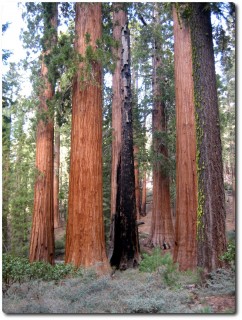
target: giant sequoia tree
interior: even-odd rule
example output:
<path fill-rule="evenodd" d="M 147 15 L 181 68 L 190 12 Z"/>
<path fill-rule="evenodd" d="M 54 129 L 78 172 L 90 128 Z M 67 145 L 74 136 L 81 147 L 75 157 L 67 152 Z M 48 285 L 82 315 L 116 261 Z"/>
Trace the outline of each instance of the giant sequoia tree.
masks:
<path fill-rule="evenodd" d="M 194 88 L 194 95 L 196 123 L 197 162 L 198 184 L 197 239 L 198 237 L 198 265 L 210 270 L 220 267 L 222 263 L 220 257 L 226 249 L 225 220 L 226 216 L 225 209 L 225 201 L 223 177 L 223 172 L 222 151 L 220 135 L 220 121 L 219 117 L 214 54 L 212 30 L 210 14 L 210 6 L 206 3 L 193 3 L 189 6 L 191 30 L 192 53 Z"/>
<path fill-rule="evenodd" d="M 122 5 L 115 5 L 113 14 L 114 36 L 119 43 L 120 48 L 117 52 L 119 61 L 117 64 L 114 77 L 114 99 L 118 99 L 119 101 L 113 112 L 115 112 L 116 108 L 122 108 L 117 111 L 117 124 L 114 123 L 116 131 L 121 129 L 121 139 L 114 142 L 122 145 L 112 149 L 113 152 L 120 150 L 120 155 L 117 155 L 115 169 L 116 173 L 112 182 L 115 188 L 115 199 L 111 198 L 115 203 L 112 207 L 112 216 L 110 236 L 110 245 L 109 258 L 111 264 L 122 270 L 136 266 L 139 260 L 139 255 L 138 232 L 136 222 L 135 193 L 134 165 L 133 152 L 132 114 L 131 95 L 130 53 L 130 38 L 128 26 L 127 15 Z M 113 107 L 116 105 L 113 102 Z"/>
<path fill-rule="evenodd" d="M 57 124 L 55 127 L 54 156 L 54 164 L 53 171 L 54 169 L 53 176 L 53 190 L 54 218 L 54 228 L 57 228 L 61 226 L 59 207 L 59 177 L 60 157 L 60 128 Z"/>
<path fill-rule="evenodd" d="M 210 6 L 205 3 L 178 5 L 178 12 L 174 11 L 175 54 L 176 86 L 177 130 L 177 200 L 176 245 L 174 255 L 174 260 L 179 262 L 181 269 L 194 268 L 198 265 L 209 271 L 222 265 L 220 258 L 226 248 L 225 225 L 225 211 L 222 158 L 216 81 L 211 22 L 210 17 Z"/>
<path fill-rule="evenodd" d="M 56 42 L 57 38 L 57 3 L 43 3 L 44 25 L 43 48 L 41 67 L 41 77 L 42 83 L 40 91 L 38 117 L 39 119 L 37 127 L 36 144 L 36 177 L 34 199 L 34 207 L 30 245 L 30 251 L 29 258 L 31 262 L 43 260 L 52 264 L 54 263 L 54 230 L 53 207 L 53 143 L 54 135 L 53 120 L 48 105 L 48 101 L 53 97 L 54 91 L 54 84 L 49 81 L 48 76 L 48 68 L 45 61 L 45 57 L 51 53 L 51 49 Z"/>
<path fill-rule="evenodd" d="M 115 214 L 117 206 L 118 178 L 118 169 L 120 164 L 121 142 L 121 110 L 122 106 L 121 91 L 121 61 L 122 48 L 121 43 L 121 36 L 122 26 L 125 25 L 126 17 L 124 11 L 120 9 L 120 4 L 113 4 L 113 36 L 114 40 L 118 42 L 118 48 L 113 48 L 113 53 L 117 60 L 115 70 L 113 75 L 112 84 L 113 95 L 112 102 L 112 160 L 111 183 L 111 212 L 112 218 Z"/>
<path fill-rule="evenodd" d="M 168 156 L 168 152 L 166 140 L 167 125 L 165 105 L 162 95 L 162 54 L 161 33 L 157 37 L 157 32 L 160 28 L 160 20 L 159 7 L 156 3 L 155 7 L 154 20 L 154 25 L 155 29 L 154 33 L 153 54 L 153 110 L 152 114 L 153 138 L 154 166 L 153 164 L 153 200 L 152 213 L 151 228 L 150 241 L 153 246 L 158 246 L 166 249 L 174 247 L 174 234 L 171 213 L 170 197 L 169 176 L 167 168 Z"/>
<path fill-rule="evenodd" d="M 76 31 L 75 49 L 78 54 L 82 56 L 82 62 L 78 65 L 78 70 L 73 83 L 71 149 L 68 218 L 66 236 L 66 248 L 65 263 L 72 263 L 76 266 L 92 266 L 96 267 L 98 271 L 102 272 L 108 269 L 108 262 L 105 249 L 104 234 L 102 194 L 102 110 L 101 65 L 95 57 L 95 53 L 97 46 L 97 40 L 102 36 L 101 19 L 101 3 L 76 3 L 75 33 Z M 89 81 L 82 81 L 86 76 Z"/>
<path fill-rule="evenodd" d="M 177 134 L 176 141 L 176 227 L 175 236 L 174 261 L 179 263 L 180 270 L 192 269 L 196 268 L 197 262 L 196 256 L 197 252 L 196 239 L 197 209 L 197 180 L 196 157 L 196 136 L 195 121 L 193 80 L 192 75 L 192 51 L 190 31 L 190 26 L 179 17 L 179 13 L 174 7 L 173 11 L 174 21 L 174 43 L 175 65 L 176 123 L 176 130 Z"/>

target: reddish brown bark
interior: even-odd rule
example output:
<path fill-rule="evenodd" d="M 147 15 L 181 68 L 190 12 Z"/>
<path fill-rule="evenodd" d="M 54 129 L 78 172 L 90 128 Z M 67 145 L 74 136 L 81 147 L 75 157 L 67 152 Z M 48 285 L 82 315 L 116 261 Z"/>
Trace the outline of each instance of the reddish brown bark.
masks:
<path fill-rule="evenodd" d="M 92 61 L 92 72 L 94 79 L 85 83 L 81 83 L 81 72 L 84 65 L 80 64 L 78 72 L 74 80 L 73 86 L 72 109 L 71 155 L 70 164 L 70 173 L 68 215 L 66 239 L 66 250 L 65 263 L 72 263 L 76 266 L 93 267 L 99 272 L 106 272 L 109 268 L 105 247 L 102 194 L 102 92 L 101 83 L 102 79 L 100 63 Z M 100 38 L 102 34 L 101 21 L 101 3 L 76 3 L 75 31 L 77 36 L 75 43 L 75 49 L 80 55 L 85 55 L 87 45 L 85 39 L 86 34 L 90 34 L 90 44 L 95 51 L 96 45 L 96 40 Z"/>
<path fill-rule="evenodd" d="M 135 190 L 136 208 L 136 216 L 138 221 L 140 218 L 140 209 L 141 207 L 140 202 L 141 204 L 140 195 L 139 176 L 139 165 L 137 157 L 138 155 L 139 149 L 137 145 L 134 145 L 134 165 L 135 183 Z"/>
<path fill-rule="evenodd" d="M 48 80 L 48 69 L 44 61 L 44 56 L 50 52 L 47 51 L 42 54 L 41 77 L 43 81 L 43 87 L 40 96 L 39 113 L 40 119 L 37 126 L 36 149 L 36 162 L 37 176 L 35 184 L 34 197 L 34 207 L 32 223 L 32 227 L 29 258 L 30 262 L 37 261 L 44 261 L 54 264 L 54 230 L 53 207 L 53 142 L 54 136 L 53 121 L 48 114 L 48 108 L 47 101 L 53 97 L 54 89 L 52 85 Z M 57 3 L 54 3 L 51 9 L 50 16 L 50 24 L 55 30 L 57 27 Z M 53 35 L 52 44 L 56 41 L 56 37 Z"/>
<path fill-rule="evenodd" d="M 153 147 L 155 159 L 153 170 L 153 199 L 152 214 L 150 238 L 150 243 L 154 246 L 158 246 L 164 249 L 169 249 L 174 247 L 174 233 L 171 214 L 171 212 L 169 182 L 169 176 L 167 169 L 168 152 L 165 140 L 163 137 L 166 133 L 166 123 L 165 108 L 162 99 L 162 94 L 160 86 L 162 65 L 159 49 L 161 48 L 159 41 L 155 39 L 153 59 L 153 92 L 154 100 L 152 117 L 153 133 Z M 155 23 L 158 24 L 158 15 L 155 9 Z"/>
<path fill-rule="evenodd" d="M 142 194 L 141 209 L 141 215 L 144 216 L 146 215 L 146 197 L 147 193 L 146 184 L 146 171 L 143 172 L 142 188 Z"/>
<path fill-rule="evenodd" d="M 196 158 L 196 138 L 194 100 L 194 88 L 192 74 L 192 52 L 190 30 L 189 26 L 180 19 L 178 20 L 176 9 L 173 9 L 174 25 L 174 42 L 175 64 L 175 83 L 176 105 L 176 129 L 177 133 L 176 142 L 176 221 L 175 238 L 174 261 L 179 263 L 180 270 L 194 269 L 197 265 L 197 248 L 196 235 L 197 213 L 197 181 Z"/>
<path fill-rule="evenodd" d="M 54 212 L 54 228 L 59 228 L 61 225 L 59 207 L 59 176 L 60 156 L 60 137 L 59 126 L 56 126 L 55 136 L 54 151 L 54 173 L 53 188 L 53 192 Z"/>
<path fill-rule="evenodd" d="M 121 40 L 121 35 L 122 27 L 125 23 L 126 19 L 124 12 L 120 10 L 120 4 L 114 4 L 113 21 L 113 37 L 119 44 L 118 48 L 113 48 L 113 55 L 117 58 L 115 71 L 114 71 L 112 83 L 113 94 L 112 105 L 112 127 L 113 131 L 112 144 L 112 161 L 111 184 L 111 213 L 112 217 L 116 212 L 117 202 L 118 176 L 118 168 L 120 164 L 121 144 L 121 110 L 122 106 L 121 91 L 121 53 L 122 49 Z"/>

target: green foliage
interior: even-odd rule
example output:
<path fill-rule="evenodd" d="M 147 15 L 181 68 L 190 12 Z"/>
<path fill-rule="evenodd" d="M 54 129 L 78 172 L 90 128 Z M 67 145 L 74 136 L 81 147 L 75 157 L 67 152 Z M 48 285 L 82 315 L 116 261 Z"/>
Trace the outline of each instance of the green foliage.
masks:
<path fill-rule="evenodd" d="M 212 312 L 212 310 L 210 306 L 205 306 L 196 311 L 196 313 L 207 314 L 211 314 Z"/>
<path fill-rule="evenodd" d="M 25 258 L 14 257 L 14 256 L 7 254 L 3 254 L 2 265 L 2 276 L 3 284 L 8 286 L 16 282 L 22 283 L 23 282 L 38 279 L 38 280 L 49 281 L 53 280 L 57 281 L 64 278 L 69 277 L 78 277 L 83 275 L 83 270 L 75 267 L 70 264 L 57 264 L 53 266 L 48 263 L 42 262 L 35 262 L 31 263 Z"/>
<path fill-rule="evenodd" d="M 157 247 L 157 248 L 154 249 L 151 255 L 144 253 L 141 261 L 139 266 L 139 270 L 142 272 L 153 272 L 157 270 L 158 268 L 159 267 L 163 265 L 163 258 L 161 254 L 161 249 Z"/>
<path fill-rule="evenodd" d="M 221 260 L 224 261 L 228 262 L 228 263 L 233 265 L 235 264 L 236 250 L 235 241 L 229 241 L 228 245 L 227 246 L 227 251 L 221 256 Z"/>
<path fill-rule="evenodd" d="M 172 257 L 170 253 L 163 254 L 161 253 L 161 249 L 157 247 L 153 251 L 151 255 L 145 254 L 143 254 L 143 258 L 141 262 L 140 261 L 139 270 L 142 272 L 153 272 L 158 270 L 166 284 L 170 286 L 172 286 L 176 283 L 178 271 L 177 272 L 178 267 L 176 263 L 174 265 Z"/>
<path fill-rule="evenodd" d="M 95 85 L 100 85 L 96 81 L 96 75 L 94 69 L 95 64 L 97 63 L 101 65 L 105 72 L 113 73 L 115 68 L 116 58 L 113 54 L 112 49 L 113 47 L 117 47 L 117 44 L 115 40 L 113 40 L 112 36 L 104 33 L 101 38 L 97 39 L 95 48 L 90 44 L 91 38 L 89 34 L 86 34 L 85 37 L 86 47 L 84 55 L 79 55 L 79 62 L 81 62 L 81 86 L 82 90 L 88 83 Z"/>

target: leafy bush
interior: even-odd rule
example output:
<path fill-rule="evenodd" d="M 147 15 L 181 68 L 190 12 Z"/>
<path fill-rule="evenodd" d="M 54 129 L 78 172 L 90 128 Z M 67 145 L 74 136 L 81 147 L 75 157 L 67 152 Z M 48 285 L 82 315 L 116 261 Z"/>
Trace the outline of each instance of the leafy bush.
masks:
<path fill-rule="evenodd" d="M 144 254 L 143 253 L 143 258 L 140 264 L 139 269 L 141 272 L 153 272 L 158 270 L 167 285 L 171 286 L 175 284 L 177 280 L 178 272 L 177 270 L 178 268 L 177 264 L 174 264 L 173 261 L 171 254 L 169 253 L 162 255 L 161 250 L 160 248 L 155 248 L 152 253 L 152 255 Z"/>
<path fill-rule="evenodd" d="M 55 240 L 55 251 L 56 249 L 61 250 L 65 248 L 65 239 L 63 238 L 61 239 L 59 239 Z"/>
<path fill-rule="evenodd" d="M 151 272 L 149 273 L 156 271 L 160 266 L 164 265 L 163 260 L 164 260 L 163 257 L 165 257 L 161 255 L 161 249 L 157 247 L 157 248 L 154 249 L 151 255 L 144 253 L 142 259 L 139 266 L 139 270 L 143 272 Z"/>
<path fill-rule="evenodd" d="M 16 282 L 21 282 L 38 279 L 46 281 L 56 280 L 56 281 L 67 277 L 68 276 L 83 276 L 83 270 L 77 268 L 70 264 L 57 264 L 53 266 L 48 263 L 42 262 L 37 262 L 29 263 L 28 259 L 24 258 L 14 257 L 8 254 L 3 254 L 2 267 L 2 277 L 4 285 L 9 285 Z"/>
<path fill-rule="evenodd" d="M 221 260 L 224 261 L 228 262 L 229 264 L 234 265 L 235 261 L 235 256 L 236 252 L 235 243 L 234 241 L 231 241 L 228 243 L 227 250 L 221 257 Z"/>

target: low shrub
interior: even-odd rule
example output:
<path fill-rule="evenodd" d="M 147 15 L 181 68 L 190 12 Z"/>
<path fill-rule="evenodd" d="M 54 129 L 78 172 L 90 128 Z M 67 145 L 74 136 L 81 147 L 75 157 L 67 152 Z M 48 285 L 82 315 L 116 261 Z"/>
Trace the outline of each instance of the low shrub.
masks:
<path fill-rule="evenodd" d="M 152 272 L 157 271 L 161 274 L 163 279 L 168 286 L 172 286 L 176 283 L 178 275 L 178 265 L 173 263 L 173 261 L 172 257 L 170 253 L 167 253 L 163 255 L 160 248 L 155 248 L 152 253 L 151 255 L 145 254 L 143 254 L 143 258 L 141 262 L 140 263 L 139 270 L 142 272 Z"/>
<path fill-rule="evenodd" d="M 157 248 L 154 249 L 151 255 L 144 253 L 142 257 L 142 259 L 139 266 L 139 270 L 142 272 L 148 272 L 150 273 L 156 271 L 160 266 L 164 265 L 163 260 L 164 260 L 162 255 L 161 254 L 161 249 L 157 247 Z"/>
<path fill-rule="evenodd" d="M 236 264 L 235 263 L 235 257 L 236 253 L 235 242 L 233 241 L 229 241 L 227 247 L 227 251 L 221 256 L 221 260 L 226 262 L 232 265 Z"/>
<path fill-rule="evenodd" d="M 37 279 L 47 281 L 56 280 L 56 281 L 67 277 L 68 276 L 74 277 L 83 275 L 83 270 L 77 268 L 70 264 L 57 264 L 53 266 L 48 263 L 42 262 L 35 262 L 31 263 L 25 258 L 15 257 L 11 255 L 7 254 L 3 254 L 2 265 L 2 276 L 3 284 L 10 285 L 16 282 L 20 283 L 25 281 Z"/>

